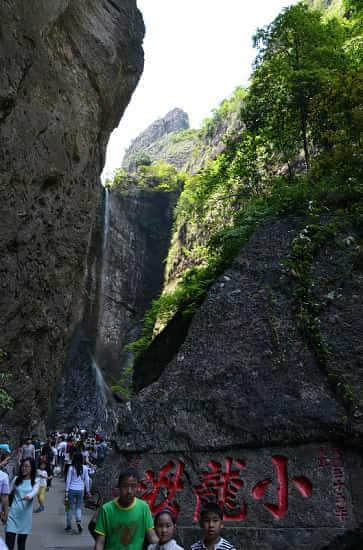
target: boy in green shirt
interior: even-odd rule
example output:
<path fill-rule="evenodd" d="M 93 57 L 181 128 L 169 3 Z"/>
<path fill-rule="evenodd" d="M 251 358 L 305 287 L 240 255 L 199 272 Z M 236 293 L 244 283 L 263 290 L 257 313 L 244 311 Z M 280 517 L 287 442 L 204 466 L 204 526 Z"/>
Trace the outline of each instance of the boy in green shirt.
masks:
<path fill-rule="evenodd" d="M 135 469 L 131 468 L 121 472 L 119 478 L 118 484 L 119 490 L 119 497 L 103 505 L 97 520 L 95 531 L 97 538 L 94 550 L 142 550 L 146 534 L 148 543 L 158 543 L 159 540 L 154 530 L 153 520 L 147 503 L 137 498 L 136 494 L 138 486 L 138 475 Z"/>

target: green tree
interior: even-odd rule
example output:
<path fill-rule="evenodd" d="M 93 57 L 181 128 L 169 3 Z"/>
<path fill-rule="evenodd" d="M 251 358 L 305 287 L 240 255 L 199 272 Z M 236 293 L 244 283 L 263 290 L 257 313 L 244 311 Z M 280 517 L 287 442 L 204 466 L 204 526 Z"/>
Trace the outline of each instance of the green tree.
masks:
<path fill-rule="evenodd" d="M 303 149 L 306 166 L 309 169 L 311 153 L 311 101 L 320 91 L 335 72 L 340 70 L 345 61 L 340 49 L 343 45 L 345 33 L 343 28 L 335 19 L 323 22 L 321 13 L 310 9 L 301 3 L 284 10 L 268 27 L 258 30 L 253 42 L 259 50 L 255 63 L 255 70 L 244 114 L 248 128 L 262 136 L 266 144 L 270 144 L 283 161 L 287 162 L 292 159 Z"/>
<path fill-rule="evenodd" d="M 145 166 L 150 166 L 152 162 L 151 158 L 147 154 L 143 152 L 140 152 L 135 155 L 134 160 L 135 168 L 137 169 L 138 167 Z"/>
<path fill-rule="evenodd" d="M 343 4 L 345 12 L 345 16 L 351 19 L 351 18 L 355 19 L 361 16 L 363 11 L 363 0 L 343 0 Z M 359 24 L 362 25 L 362 19 Z"/>
<path fill-rule="evenodd" d="M 11 376 L 11 374 L 7 372 L 0 372 L 0 409 L 12 409 L 14 405 L 14 401 L 13 397 L 9 394 L 8 389 L 9 380 Z M 7 352 L 0 348 L 0 364 L 6 361 L 8 356 Z"/>

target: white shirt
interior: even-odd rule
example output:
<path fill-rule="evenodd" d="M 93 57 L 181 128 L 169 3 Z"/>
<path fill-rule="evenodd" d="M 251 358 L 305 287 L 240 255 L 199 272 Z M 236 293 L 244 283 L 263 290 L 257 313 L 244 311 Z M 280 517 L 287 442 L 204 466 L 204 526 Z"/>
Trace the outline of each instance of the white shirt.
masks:
<path fill-rule="evenodd" d="M 86 466 L 82 466 L 82 472 L 81 476 L 78 476 L 75 466 L 70 466 L 67 474 L 66 487 L 66 493 L 70 490 L 78 491 L 82 491 L 85 489 L 88 494 L 90 487 L 90 483 L 88 473 L 88 469 Z"/>
<path fill-rule="evenodd" d="M 64 455 L 67 445 L 66 441 L 61 441 L 58 445 L 57 449 L 60 455 Z"/>
<path fill-rule="evenodd" d="M 235 547 L 230 543 L 221 537 L 219 541 L 215 546 L 215 550 L 235 550 Z M 206 550 L 206 547 L 203 541 L 204 540 L 201 540 L 191 545 L 191 550 Z"/>
<path fill-rule="evenodd" d="M 38 469 L 37 472 L 37 480 L 39 484 L 40 487 L 46 487 L 47 485 L 47 480 L 48 474 L 47 476 L 47 471 L 45 470 Z"/>
<path fill-rule="evenodd" d="M 184 550 L 183 548 L 178 545 L 174 539 L 171 540 L 165 544 L 150 544 L 147 549 L 148 550 Z"/>

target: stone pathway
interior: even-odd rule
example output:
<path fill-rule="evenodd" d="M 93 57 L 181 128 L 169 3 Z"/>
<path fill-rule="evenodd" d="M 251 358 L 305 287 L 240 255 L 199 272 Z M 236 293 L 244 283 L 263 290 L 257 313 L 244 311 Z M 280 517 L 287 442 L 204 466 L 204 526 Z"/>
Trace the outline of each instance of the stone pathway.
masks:
<path fill-rule="evenodd" d="M 52 488 L 46 493 L 45 508 L 44 512 L 37 514 L 33 514 L 33 527 L 32 534 L 27 538 L 26 550 L 93 550 L 94 544 L 92 537 L 89 535 L 87 527 L 93 513 L 90 509 L 82 509 L 82 521 L 83 531 L 81 536 L 77 530 L 73 519 L 73 531 L 69 533 L 64 532 L 65 524 L 65 514 L 63 501 L 64 497 L 64 484 L 62 480 L 58 479 L 53 479 Z M 34 509 L 38 507 L 38 502 L 34 502 Z M 1 528 L 1 536 L 5 539 L 3 530 Z"/>

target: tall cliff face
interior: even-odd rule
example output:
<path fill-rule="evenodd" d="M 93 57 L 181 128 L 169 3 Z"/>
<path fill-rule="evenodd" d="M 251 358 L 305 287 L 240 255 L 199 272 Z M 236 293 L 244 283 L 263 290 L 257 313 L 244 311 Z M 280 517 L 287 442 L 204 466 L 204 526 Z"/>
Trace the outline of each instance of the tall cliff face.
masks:
<path fill-rule="evenodd" d="M 139 78 L 143 65 L 142 43 L 144 28 L 135 0 L 90 0 L 85 4 L 79 0 L 63 0 L 55 3 L 38 0 L 31 3 L 9 0 L 0 5 L 1 38 L 0 123 L 0 209 L 1 251 L 0 284 L 2 291 L 0 310 L 1 336 L 0 348 L 8 354 L 4 369 L 11 372 L 10 391 L 15 398 L 15 410 L 2 417 L 7 426 L 26 426 L 28 430 L 41 429 L 49 411 L 56 382 L 59 376 L 69 342 L 70 331 L 82 315 L 83 302 L 82 297 L 87 253 L 101 195 L 99 180 L 108 136 L 121 117 Z"/>
<path fill-rule="evenodd" d="M 138 325 L 152 300 L 158 296 L 162 288 L 164 273 L 164 263 L 170 243 L 173 214 L 177 196 L 173 193 L 168 193 L 161 191 L 132 187 L 122 193 L 115 190 L 109 190 L 109 228 L 105 245 L 101 300 L 95 353 L 99 364 L 110 382 L 118 381 L 127 363 L 127 354 L 124 350 L 124 345 L 133 340 L 138 330 Z"/>
<path fill-rule="evenodd" d="M 220 109 L 215 110 L 213 117 L 205 123 L 203 128 L 197 131 L 198 135 L 194 140 L 192 151 L 185 158 L 183 168 L 188 174 L 193 175 L 197 174 L 226 149 L 226 140 L 237 138 L 243 130 L 243 124 L 239 115 L 243 100 L 235 93 L 231 108 L 222 114 Z M 190 219 L 177 218 L 175 223 L 165 271 L 164 290 L 168 291 L 174 288 L 180 278 L 187 269 L 201 262 L 198 252 L 196 255 L 189 253 L 195 249 L 201 249 L 209 239 L 209 231 L 211 222 L 225 217 L 223 201 L 219 201 L 214 206 L 207 217 L 205 224 L 197 224 Z M 186 137 L 188 143 L 192 141 Z"/>
<path fill-rule="evenodd" d="M 107 434 L 116 429 L 117 403 L 113 397 L 123 400 L 128 399 L 132 391 L 132 353 L 125 351 L 125 346 L 139 336 L 143 317 L 152 300 L 160 294 L 164 277 L 164 263 L 170 244 L 174 208 L 179 193 L 141 187 L 134 185 L 125 190 L 115 189 L 105 189 L 103 203 L 92 236 L 87 266 L 83 314 L 72 335 L 72 342 L 65 364 L 65 368 L 57 393 L 55 410 L 52 419 L 52 425 L 56 428 L 72 426 L 76 422 L 91 429 L 99 427 Z"/>

